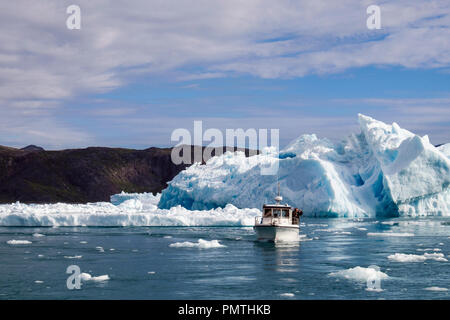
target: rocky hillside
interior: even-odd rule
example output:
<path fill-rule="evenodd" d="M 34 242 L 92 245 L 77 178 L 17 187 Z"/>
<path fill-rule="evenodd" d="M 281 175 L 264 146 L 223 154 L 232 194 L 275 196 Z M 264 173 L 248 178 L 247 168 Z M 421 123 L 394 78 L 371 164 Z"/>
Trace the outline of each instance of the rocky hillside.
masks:
<path fill-rule="evenodd" d="M 82 149 L 73 149 L 57 151 L 46 151 L 39 147 L 31 146 L 21 149 L 0 146 L 0 203 L 9 203 L 18 201 L 26 203 L 52 203 L 57 202 L 80 203 L 103 201 L 109 201 L 111 195 L 122 191 L 131 192 L 159 192 L 167 186 L 167 182 L 187 166 L 185 165 L 176 165 L 171 162 L 171 148 L 152 148 L 141 150 L 115 148 L 93 147 Z M 192 154 L 195 147 L 191 147 Z"/>

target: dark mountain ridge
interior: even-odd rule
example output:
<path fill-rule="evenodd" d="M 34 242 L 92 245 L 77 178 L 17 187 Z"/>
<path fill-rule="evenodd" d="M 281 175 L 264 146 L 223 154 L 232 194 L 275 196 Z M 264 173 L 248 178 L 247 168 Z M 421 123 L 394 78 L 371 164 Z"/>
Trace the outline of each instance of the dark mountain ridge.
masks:
<path fill-rule="evenodd" d="M 29 145 L 25 147 L 20 149 L 20 150 L 27 151 L 37 152 L 38 151 L 46 151 L 43 148 L 35 145 Z"/>
<path fill-rule="evenodd" d="M 0 146 L 0 203 L 10 203 L 18 201 L 26 203 L 53 203 L 57 202 L 78 203 L 109 201 L 111 195 L 122 192 L 148 192 L 157 193 L 162 191 L 173 177 L 189 165 L 183 164 L 175 165 L 171 160 L 171 154 L 172 148 L 150 148 L 143 150 L 117 148 L 91 147 L 83 149 L 72 149 L 56 151 L 47 151 L 35 146 L 31 146 L 21 149 Z M 199 147 L 190 147 L 192 156 L 194 153 L 194 149 Z M 248 156 L 248 150 L 233 148 L 231 149 L 245 151 Z"/>

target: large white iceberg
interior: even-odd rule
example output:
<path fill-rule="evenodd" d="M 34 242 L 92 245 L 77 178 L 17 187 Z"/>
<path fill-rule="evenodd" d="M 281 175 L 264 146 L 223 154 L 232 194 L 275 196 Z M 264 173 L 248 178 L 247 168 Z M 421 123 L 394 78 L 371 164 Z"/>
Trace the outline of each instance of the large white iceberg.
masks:
<path fill-rule="evenodd" d="M 0 205 L 0 226 L 51 227 L 91 226 L 108 227 L 131 226 L 253 226 L 255 217 L 260 216 L 260 211 L 256 209 L 239 209 L 230 204 L 225 207 L 202 211 L 194 210 L 188 210 L 179 206 L 168 209 L 157 209 L 159 195 L 155 196 L 151 194 L 128 194 L 122 193 L 111 197 L 116 204 L 105 202 L 82 204 L 68 204 L 64 203 L 48 204 L 29 204 L 17 203 Z"/>
<path fill-rule="evenodd" d="M 359 114 L 360 133 L 351 135 L 341 143 L 336 144 L 326 139 L 320 139 L 315 135 L 303 135 L 290 144 L 278 154 L 266 153 L 246 158 L 243 152 L 229 153 L 210 159 L 205 165 L 195 164 L 178 174 L 163 192 L 159 204 L 159 208 L 169 208 L 177 205 L 196 210 L 217 208 L 232 204 L 240 208 L 260 208 L 263 203 L 272 202 L 277 186 L 277 181 L 281 182 L 281 192 L 286 202 L 296 207 L 302 208 L 307 216 L 367 217 L 384 216 L 422 216 L 427 215 L 450 216 L 450 175 L 449 144 L 437 148 L 430 143 L 427 136 L 421 137 L 401 128 L 395 123 L 389 125 L 366 116 Z M 279 160 L 278 175 L 261 175 L 261 167 Z"/>

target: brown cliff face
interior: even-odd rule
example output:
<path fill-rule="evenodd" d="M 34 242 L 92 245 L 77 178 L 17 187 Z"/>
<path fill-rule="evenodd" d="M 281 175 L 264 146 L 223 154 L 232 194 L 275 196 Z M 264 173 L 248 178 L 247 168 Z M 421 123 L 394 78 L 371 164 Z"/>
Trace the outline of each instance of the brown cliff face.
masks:
<path fill-rule="evenodd" d="M 111 195 L 122 192 L 161 192 L 167 185 L 172 178 L 188 166 L 184 164 L 176 165 L 171 161 L 171 148 L 152 148 L 141 150 L 115 148 L 93 147 L 82 149 L 73 149 L 57 151 L 47 151 L 34 148 L 18 149 L 0 146 L 0 203 L 10 203 L 18 201 L 26 203 L 52 203 L 57 202 L 80 203 L 104 201 L 109 201 Z M 193 153 L 194 147 L 190 147 Z"/>

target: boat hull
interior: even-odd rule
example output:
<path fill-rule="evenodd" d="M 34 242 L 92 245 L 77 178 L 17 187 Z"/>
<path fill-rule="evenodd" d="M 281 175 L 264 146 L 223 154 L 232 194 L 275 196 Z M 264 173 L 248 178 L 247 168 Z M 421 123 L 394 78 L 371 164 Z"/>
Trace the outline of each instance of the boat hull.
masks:
<path fill-rule="evenodd" d="M 257 236 L 257 239 L 263 241 L 298 241 L 299 237 L 299 228 L 296 226 L 282 226 L 262 225 L 253 226 Z"/>

